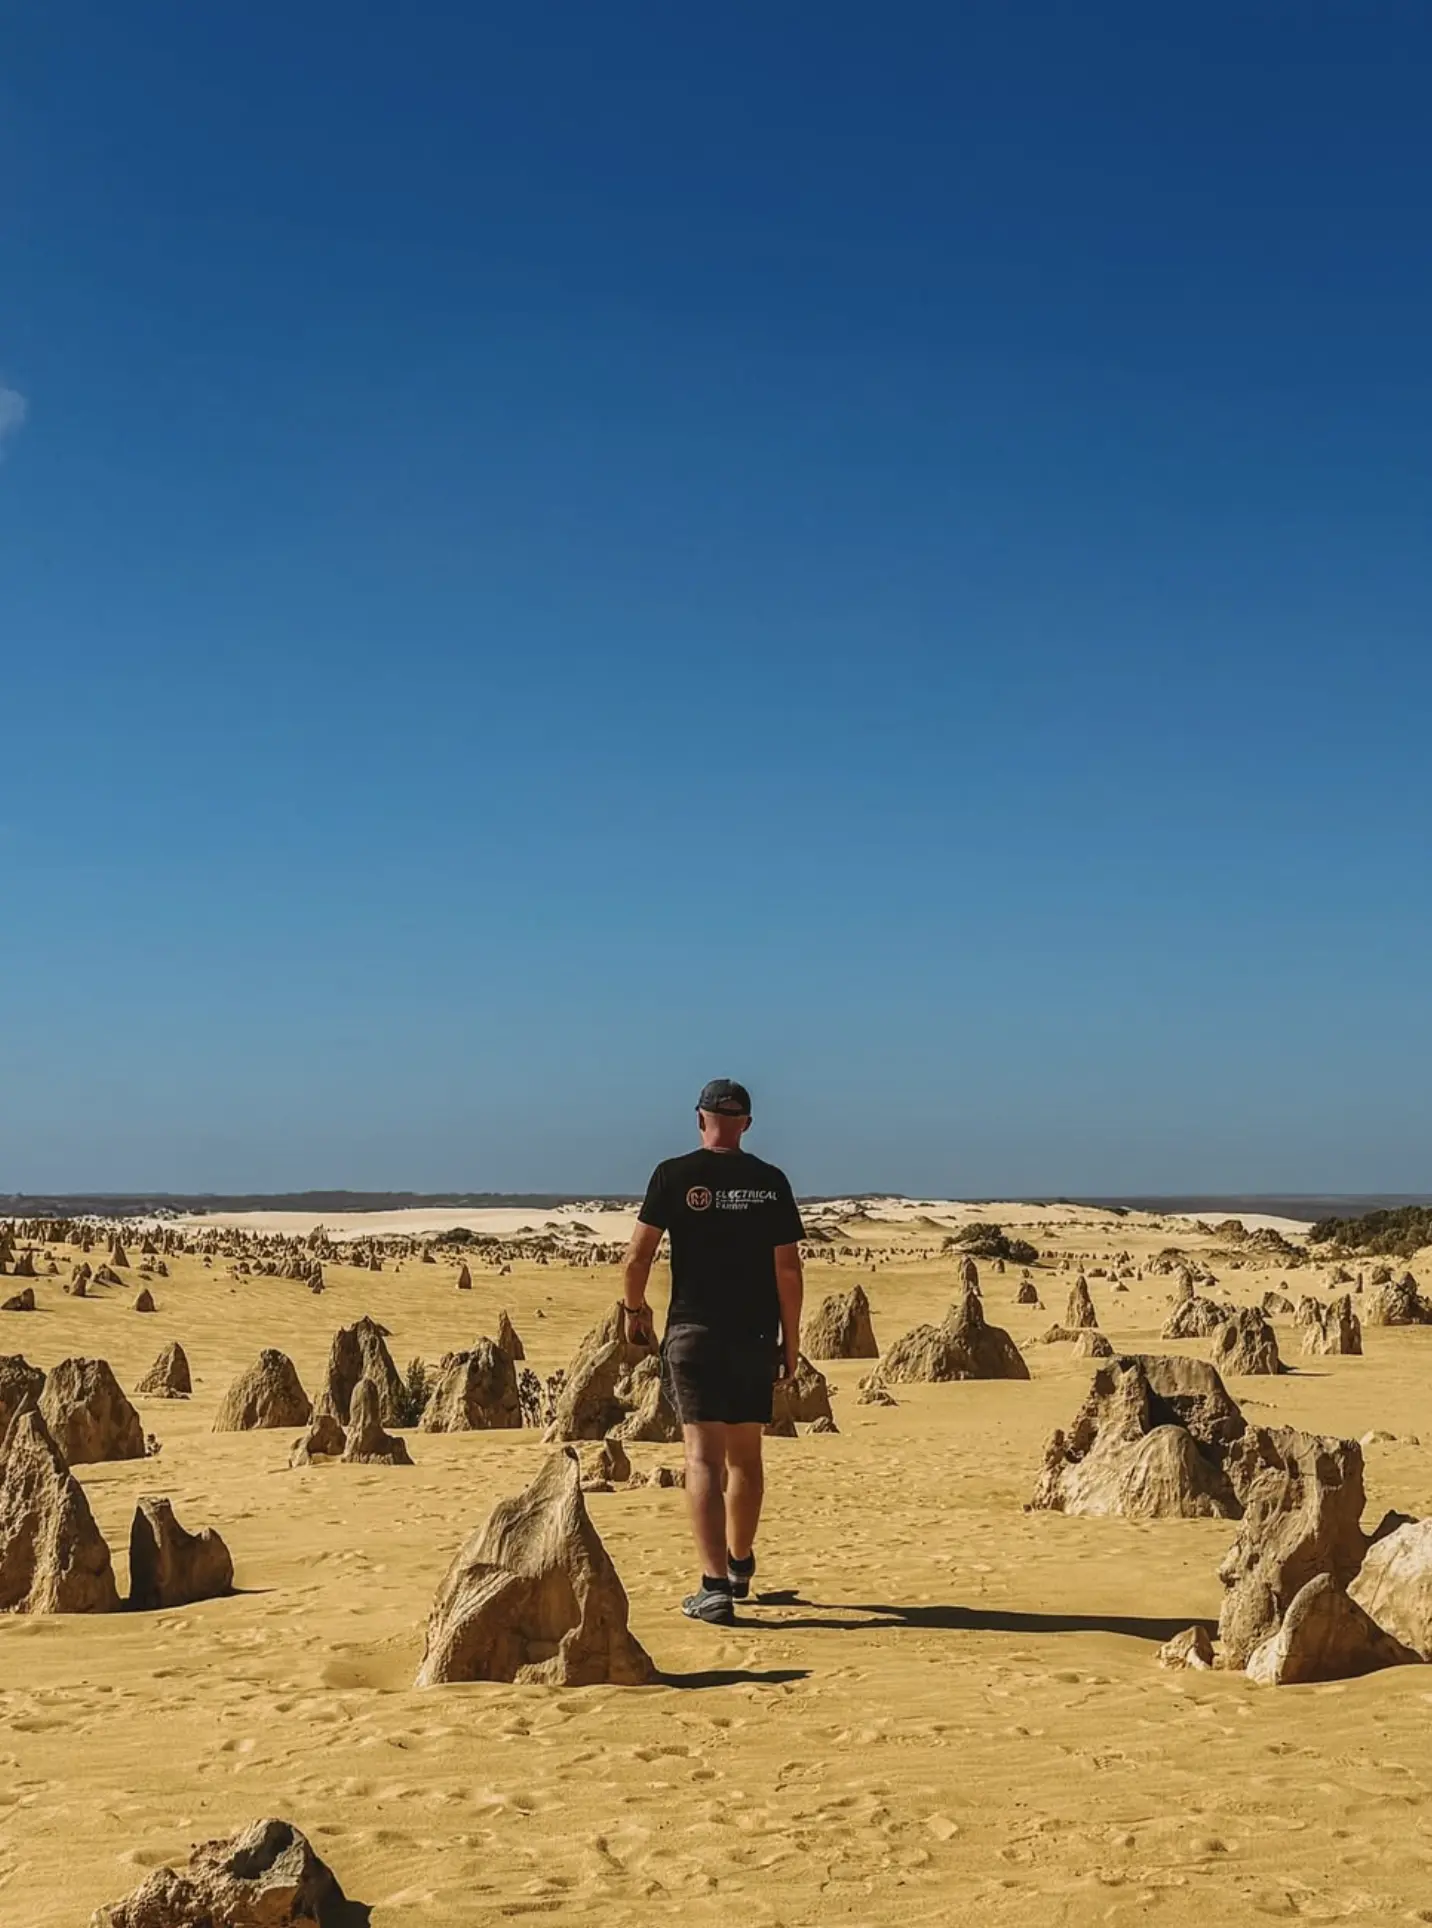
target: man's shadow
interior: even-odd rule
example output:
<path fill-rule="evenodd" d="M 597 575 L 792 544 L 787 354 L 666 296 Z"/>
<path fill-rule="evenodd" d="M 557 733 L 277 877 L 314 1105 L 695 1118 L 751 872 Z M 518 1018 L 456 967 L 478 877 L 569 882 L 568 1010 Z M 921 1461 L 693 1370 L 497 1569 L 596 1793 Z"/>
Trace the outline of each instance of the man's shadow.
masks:
<path fill-rule="evenodd" d="M 1011 1633 L 1021 1635 L 1088 1632 L 1112 1633 L 1161 1643 L 1195 1625 L 1215 1634 L 1218 1622 L 1193 1616 L 1171 1618 L 1093 1613 L 1036 1613 L 957 1605 L 902 1605 L 890 1603 L 821 1603 L 808 1601 L 793 1590 L 760 1593 L 756 1603 L 765 1606 L 794 1606 L 809 1609 L 808 1615 L 742 1623 L 765 1626 L 771 1630 L 797 1629 L 858 1631 L 891 1627 L 930 1630 Z"/>
<path fill-rule="evenodd" d="M 736 1669 L 710 1669 L 685 1672 L 660 1672 L 657 1677 L 657 1685 L 686 1689 L 695 1689 L 752 1684 L 763 1685 L 780 1685 L 809 1678 L 810 1670 L 805 1668 Z M 747 1619 L 739 1619 L 736 1623 L 742 1630 L 761 1624 Z"/>

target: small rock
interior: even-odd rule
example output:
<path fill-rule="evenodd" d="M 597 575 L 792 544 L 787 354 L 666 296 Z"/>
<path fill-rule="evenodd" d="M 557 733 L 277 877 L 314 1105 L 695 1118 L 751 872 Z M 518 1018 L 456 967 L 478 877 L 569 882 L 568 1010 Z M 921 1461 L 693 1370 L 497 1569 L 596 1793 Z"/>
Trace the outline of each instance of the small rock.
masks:
<path fill-rule="evenodd" d="M 1203 1626 L 1193 1626 L 1161 1645 L 1156 1656 L 1159 1665 L 1169 1669 L 1184 1669 L 1207 1670 L 1214 1666 L 1214 1651 L 1210 1636 Z"/>

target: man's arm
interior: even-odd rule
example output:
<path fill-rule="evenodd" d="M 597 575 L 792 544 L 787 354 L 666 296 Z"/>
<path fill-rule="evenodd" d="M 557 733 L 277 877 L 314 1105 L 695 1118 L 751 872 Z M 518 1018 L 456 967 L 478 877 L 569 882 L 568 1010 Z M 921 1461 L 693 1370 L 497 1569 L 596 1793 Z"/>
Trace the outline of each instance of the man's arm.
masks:
<path fill-rule="evenodd" d="M 635 1342 L 654 1343 L 654 1321 L 646 1296 L 650 1271 L 663 1235 L 661 1227 L 638 1222 L 629 1243 L 623 1269 L 623 1304 L 627 1314 L 627 1337 Z"/>
<path fill-rule="evenodd" d="M 784 1376 L 789 1379 L 795 1376 L 799 1359 L 801 1318 L 803 1302 L 803 1273 L 799 1245 L 793 1243 L 776 1246 L 774 1253 L 777 1291 L 781 1316 Z"/>

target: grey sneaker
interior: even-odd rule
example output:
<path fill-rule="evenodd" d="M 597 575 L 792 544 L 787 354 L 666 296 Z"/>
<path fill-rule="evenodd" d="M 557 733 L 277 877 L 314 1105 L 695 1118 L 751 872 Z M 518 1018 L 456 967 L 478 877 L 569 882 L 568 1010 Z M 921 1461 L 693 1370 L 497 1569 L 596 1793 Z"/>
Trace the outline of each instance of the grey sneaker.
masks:
<path fill-rule="evenodd" d="M 690 1618 L 720 1625 L 734 1625 L 734 1610 L 731 1592 L 727 1589 L 710 1587 L 704 1581 L 698 1591 L 682 1600 L 682 1612 Z"/>
<path fill-rule="evenodd" d="M 749 1596 L 751 1584 L 756 1572 L 756 1557 L 754 1550 L 745 1560 L 738 1560 L 728 1552 L 727 1570 L 732 1598 L 745 1601 Z"/>

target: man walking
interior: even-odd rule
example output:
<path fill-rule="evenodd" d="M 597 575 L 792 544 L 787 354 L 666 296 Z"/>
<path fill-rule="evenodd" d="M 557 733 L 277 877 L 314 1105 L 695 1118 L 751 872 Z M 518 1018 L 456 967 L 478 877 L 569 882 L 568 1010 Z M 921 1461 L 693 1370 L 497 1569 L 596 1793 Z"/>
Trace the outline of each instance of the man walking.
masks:
<path fill-rule="evenodd" d="M 771 1416 L 776 1377 L 790 1378 L 797 1372 L 803 1285 L 799 1245 L 804 1229 L 785 1173 L 740 1148 L 751 1121 L 751 1099 L 743 1085 L 721 1078 L 706 1084 L 697 1103 L 701 1148 L 658 1165 L 651 1178 L 626 1258 L 623 1296 L 630 1336 L 655 1336 L 645 1288 L 663 1232 L 669 1233 L 672 1288 L 663 1352 L 665 1378 L 685 1436 L 687 1505 L 701 1563 L 701 1585 L 681 1603 L 688 1617 L 721 1624 L 734 1622 L 733 1600 L 747 1598 L 756 1566 L 754 1545 L 763 1499 L 762 1437 Z"/>

